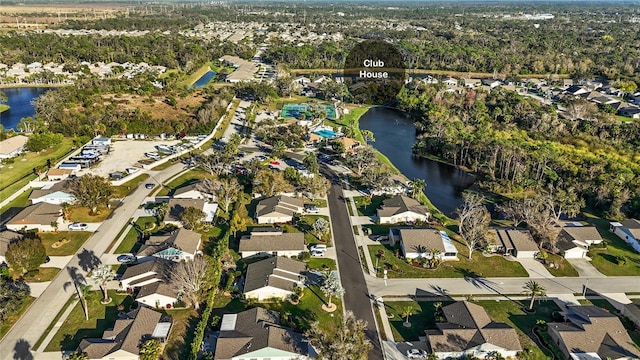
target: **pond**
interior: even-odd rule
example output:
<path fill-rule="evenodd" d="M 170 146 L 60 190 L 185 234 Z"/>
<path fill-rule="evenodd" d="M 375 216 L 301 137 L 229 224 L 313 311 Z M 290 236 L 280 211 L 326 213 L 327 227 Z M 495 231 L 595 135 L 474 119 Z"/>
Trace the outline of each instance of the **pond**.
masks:
<path fill-rule="evenodd" d="M 194 88 L 200 88 L 208 84 L 210 80 L 214 78 L 217 74 L 216 72 L 212 71 L 208 71 L 199 78 L 191 87 Z"/>
<path fill-rule="evenodd" d="M 402 111 L 386 108 L 371 108 L 360 118 L 359 125 L 360 129 L 372 131 L 376 141 L 370 144 L 383 154 L 409 179 L 420 178 L 425 180 L 426 184 L 424 191 L 426 195 L 437 208 L 447 215 L 452 216 L 455 210 L 462 202 L 462 192 L 474 182 L 473 176 L 451 165 L 413 155 L 412 149 L 416 133 L 413 123 Z"/>
<path fill-rule="evenodd" d="M 31 88 L 8 88 L 0 89 L 2 91 L 7 95 L 8 101 L 5 103 L 10 106 L 10 109 L 4 112 L 0 113 L 0 122 L 4 127 L 6 129 L 15 128 L 22 118 L 34 116 L 35 109 L 32 102 L 45 92 L 51 88 L 35 87 Z"/>

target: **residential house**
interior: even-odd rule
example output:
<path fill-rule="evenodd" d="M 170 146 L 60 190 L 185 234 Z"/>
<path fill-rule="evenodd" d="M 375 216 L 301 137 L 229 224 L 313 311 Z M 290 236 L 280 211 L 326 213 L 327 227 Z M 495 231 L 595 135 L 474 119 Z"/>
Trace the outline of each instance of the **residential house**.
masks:
<path fill-rule="evenodd" d="M 560 350 L 566 359 L 610 359 L 615 360 L 640 359 L 640 352 L 617 316 L 599 307 L 592 305 L 567 305 L 567 310 L 563 313 L 565 322 L 553 322 L 547 324 L 547 331 L 553 341 Z"/>
<path fill-rule="evenodd" d="M 183 211 L 190 207 L 198 209 L 204 212 L 203 222 L 212 222 L 218 209 L 218 204 L 214 203 L 209 203 L 202 199 L 178 198 L 171 198 L 168 202 L 168 210 L 164 218 L 164 223 L 172 224 L 179 227 L 182 226 L 181 215 Z"/>
<path fill-rule="evenodd" d="M 259 225 L 260 224 L 285 223 L 292 221 L 295 214 L 298 213 L 302 213 L 304 208 L 304 203 L 302 200 L 283 195 L 278 195 L 263 199 L 257 204 L 256 208 L 255 217 Z"/>
<path fill-rule="evenodd" d="M 634 219 L 630 219 L 620 222 L 611 222 L 610 224 L 609 231 L 613 233 L 633 247 L 636 251 L 640 253 L 640 220 Z"/>
<path fill-rule="evenodd" d="M 464 78 L 463 81 L 465 87 L 468 88 L 477 88 L 482 85 L 482 83 L 480 79 Z"/>
<path fill-rule="evenodd" d="M 43 202 L 56 205 L 61 205 L 65 203 L 70 204 L 74 203 L 76 199 L 69 189 L 69 181 L 59 181 L 61 182 L 50 183 L 44 186 L 40 189 L 34 189 L 28 197 L 32 204 L 37 204 Z"/>
<path fill-rule="evenodd" d="M 6 261 L 5 255 L 6 257 L 6 252 L 10 243 L 22 240 L 25 237 L 21 234 L 10 230 L 2 230 L 0 233 L 0 265 Z"/>
<path fill-rule="evenodd" d="M 501 85 L 502 85 L 502 81 L 495 79 L 482 79 L 481 81 L 482 85 L 490 87 L 492 89 Z"/>
<path fill-rule="evenodd" d="M 303 233 L 283 233 L 281 229 L 275 228 L 254 228 L 249 235 L 243 236 L 240 240 L 238 251 L 241 257 L 246 258 L 254 256 L 272 255 L 277 256 L 297 256 L 308 250 L 306 249 Z"/>
<path fill-rule="evenodd" d="M 216 340 L 214 359 L 219 360 L 242 360 L 271 358 L 270 359 L 290 360 L 307 359 L 315 357 L 316 353 L 310 344 L 305 339 L 302 334 L 296 332 L 289 328 L 280 325 L 280 313 L 257 307 L 235 314 L 225 314 L 222 319 L 220 332 Z"/>
<path fill-rule="evenodd" d="M 458 85 L 458 80 L 454 78 L 450 77 L 449 77 L 442 79 L 441 83 L 442 83 L 447 86 L 453 87 Z"/>
<path fill-rule="evenodd" d="M 201 183 L 199 180 L 198 182 L 188 185 L 175 189 L 174 194 L 173 192 L 172 198 L 177 199 L 202 199 L 207 200 L 215 198 L 212 194 L 208 194 L 200 190 Z"/>
<path fill-rule="evenodd" d="M 533 239 L 529 231 L 517 229 L 497 228 L 491 228 L 486 236 L 487 245 L 491 251 L 507 254 L 519 259 L 527 258 L 531 259 L 534 258 L 539 251 L 539 248 L 537 244 Z"/>
<path fill-rule="evenodd" d="M 459 301 L 441 308 L 442 312 L 446 321 L 436 323 L 437 329 L 425 331 L 427 342 L 431 352 L 437 355 L 438 359 L 454 359 L 469 356 L 484 359 L 499 353 L 504 358 L 515 358 L 516 354 L 522 350 L 517 331 L 505 323 L 492 321 L 486 312 L 481 306 L 465 301 Z"/>
<path fill-rule="evenodd" d="M 59 205 L 50 204 L 45 202 L 35 204 L 26 207 L 5 224 L 7 229 L 18 231 L 24 229 L 36 229 L 43 232 L 56 230 L 62 227 L 63 224 L 62 209 Z M 53 226 L 54 222 L 57 226 Z"/>
<path fill-rule="evenodd" d="M 430 213 L 426 206 L 422 205 L 417 201 L 406 196 L 398 195 L 388 199 L 384 200 L 377 212 L 378 218 L 381 224 L 395 224 L 401 222 L 406 222 L 429 221 Z"/>
<path fill-rule="evenodd" d="M 286 257 L 275 256 L 248 265 L 246 271 L 243 292 L 246 299 L 255 299 L 259 301 L 276 298 L 283 300 L 294 294 L 295 287 L 303 286 L 304 282 L 304 274 L 307 266 L 303 263 Z"/>
<path fill-rule="evenodd" d="M 169 308 L 180 299 L 180 294 L 173 290 L 167 282 L 166 275 L 170 270 L 174 263 L 170 261 L 158 258 L 152 260 L 127 267 L 120 281 L 122 288 L 134 295 L 136 302 L 152 307 L 161 308 Z"/>
<path fill-rule="evenodd" d="M 596 227 L 592 226 L 565 226 L 558 236 L 556 245 L 561 252 L 564 258 L 587 258 L 588 248 L 594 244 L 600 244 L 603 240 Z"/>
<path fill-rule="evenodd" d="M 152 260 L 158 258 L 175 261 L 192 260 L 199 251 L 201 243 L 201 234 L 184 228 L 179 228 L 169 235 L 151 236 L 139 250 L 136 255 L 140 262 Z"/>
<path fill-rule="evenodd" d="M 172 321 L 170 316 L 165 315 L 146 307 L 138 307 L 138 308 L 118 318 L 112 328 L 105 331 L 102 338 L 86 338 L 81 340 L 78 350 L 87 354 L 89 359 L 119 360 L 120 359 L 139 359 L 141 344 L 150 339 L 157 339 L 163 343 L 169 336 L 172 325 Z"/>
<path fill-rule="evenodd" d="M 590 91 L 585 88 L 585 87 L 577 85 L 570 85 L 564 92 L 564 93 L 575 96 L 577 96 L 588 93 Z"/>
<path fill-rule="evenodd" d="M 624 304 L 622 310 L 622 315 L 626 316 L 630 320 L 638 327 L 640 328 L 640 303 L 630 302 L 632 303 Z"/>
<path fill-rule="evenodd" d="M 74 170 L 70 169 L 56 168 L 52 168 L 47 171 L 47 179 L 50 181 L 59 181 L 66 180 L 70 175 L 74 173 Z"/>
<path fill-rule="evenodd" d="M 436 251 L 436 257 L 443 261 L 454 261 L 459 259 L 457 257 L 458 251 L 446 232 L 428 228 L 390 228 L 389 239 L 391 240 L 392 246 L 399 242 L 401 248 L 402 254 L 405 258 L 411 259 L 420 258 L 431 258 Z"/>
<path fill-rule="evenodd" d="M 358 141 L 351 138 L 343 136 L 333 140 L 334 141 L 338 142 L 343 144 L 345 151 L 345 153 L 350 153 L 356 151 L 354 150 L 358 148 L 362 145 Z"/>
<path fill-rule="evenodd" d="M 640 107 L 628 106 L 630 107 L 624 107 L 618 110 L 618 114 L 622 116 L 627 117 L 634 119 L 640 119 Z"/>
<path fill-rule="evenodd" d="M 0 159 L 5 159 L 14 157 L 18 155 L 24 151 L 24 147 L 27 142 L 28 138 L 23 135 L 17 135 L 4 140 L 0 142 Z"/>
<path fill-rule="evenodd" d="M 311 83 L 311 79 L 305 76 L 298 76 L 292 80 L 293 83 L 297 83 L 304 86 L 309 85 L 307 84 Z"/>

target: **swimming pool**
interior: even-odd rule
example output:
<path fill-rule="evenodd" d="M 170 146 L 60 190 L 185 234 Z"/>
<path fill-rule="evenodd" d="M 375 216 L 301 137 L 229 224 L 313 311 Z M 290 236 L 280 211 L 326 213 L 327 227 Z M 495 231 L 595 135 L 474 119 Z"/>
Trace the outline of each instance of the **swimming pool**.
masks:
<path fill-rule="evenodd" d="M 325 138 L 329 138 L 334 137 L 337 135 L 336 133 L 330 130 L 324 129 L 316 131 L 315 132 L 315 133 Z"/>

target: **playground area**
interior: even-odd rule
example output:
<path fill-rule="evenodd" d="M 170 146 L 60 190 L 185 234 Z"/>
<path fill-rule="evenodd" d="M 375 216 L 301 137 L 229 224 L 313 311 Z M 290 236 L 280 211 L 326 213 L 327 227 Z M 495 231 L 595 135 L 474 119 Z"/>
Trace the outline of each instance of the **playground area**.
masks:
<path fill-rule="evenodd" d="M 314 118 L 314 114 L 312 106 L 308 104 L 284 104 L 282 108 L 281 116 L 284 118 L 291 118 L 302 119 L 311 120 Z M 318 107 L 326 112 L 326 118 L 332 120 L 337 119 L 337 116 L 335 106 L 331 105 L 318 105 Z"/>

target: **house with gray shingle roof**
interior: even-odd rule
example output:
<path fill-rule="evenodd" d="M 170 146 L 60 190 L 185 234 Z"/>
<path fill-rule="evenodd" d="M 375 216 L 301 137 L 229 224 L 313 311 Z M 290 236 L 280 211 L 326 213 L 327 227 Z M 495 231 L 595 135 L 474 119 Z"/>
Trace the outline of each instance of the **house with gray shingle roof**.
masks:
<path fill-rule="evenodd" d="M 621 360 L 640 359 L 640 352 L 617 316 L 599 307 L 591 305 L 568 305 L 567 310 L 563 313 L 565 322 L 553 322 L 547 324 L 547 331 L 566 359 L 604 359 Z"/>
<path fill-rule="evenodd" d="M 272 298 L 285 299 L 294 293 L 295 287 L 303 285 L 306 266 L 304 263 L 284 257 L 275 256 L 251 264 L 247 266 L 243 291 L 245 298 L 261 301 Z"/>
<path fill-rule="evenodd" d="M 316 356 L 314 349 L 306 340 L 303 335 L 280 325 L 280 313 L 257 307 L 235 314 L 225 314 L 222 319 L 220 332 L 216 342 L 214 360 L 238 360 L 262 358 L 283 359 L 308 359 Z"/>
<path fill-rule="evenodd" d="M 633 247 L 637 251 L 635 252 L 640 252 L 640 220 L 634 219 L 628 219 L 621 222 L 611 222 L 610 224 L 609 231 L 613 233 Z"/>
<path fill-rule="evenodd" d="M 271 228 L 267 228 L 272 231 L 255 231 L 255 229 L 248 235 L 243 236 L 240 240 L 238 252 L 242 258 L 246 258 L 254 256 L 266 255 L 285 256 L 289 257 L 293 256 L 297 256 L 308 250 L 305 245 L 304 233 L 284 233 L 281 229 Z"/>
<path fill-rule="evenodd" d="M 53 223 L 57 223 L 57 228 L 62 228 L 63 223 L 62 208 L 58 205 L 51 204 L 44 202 L 35 204 L 26 207 L 12 218 L 6 225 L 7 229 L 18 231 L 24 229 L 37 229 L 40 231 L 54 231 L 55 229 L 52 225 Z"/>
<path fill-rule="evenodd" d="M 481 306 L 465 301 L 459 301 L 441 308 L 446 322 L 436 323 L 437 329 L 425 330 L 426 340 L 431 352 L 435 353 L 440 359 L 451 358 L 460 358 L 464 356 L 473 356 L 482 359 L 497 351 L 504 357 L 514 357 L 522 349 L 516 330 L 505 323 L 493 322 Z"/>
<path fill-rule="evenodd" d="M 170 261 L 158 258 L 153 259 L 155 260 L 145 262 L 127 267 L 120 281 L 122 288 L 133 294 L 138 303 L 157 308 L 163 308 L 172 307 L 174 303 L 180 300 L 180 295 L 170 287 L 167 281 L 167 275 L 174 263 Z"/>
<path fill-rule="evenodd" d="M 6 261 L 5 257 L 8 246 L 11 242 L 23 240 L 24 236 L 21 234 L 10 230 L 4 230 L 0 232 L 0 265 Z"/>
<path fill-rule="evenodd" d="M 588 249 L 592 244 L 600 244 L 603 240 L 596 227 L 592 226 L 565 226 L 559 234 L 556 242 L 556 246 L 561 252 L 564 258 L 583 258 L 587 257 Z"/>
<path fill-rule="evenodd" d="M 136 254 L 138 261 L 142 262 L 150 260 L 154 258 L 159 258 L 176 261 L 193 259 L 198 252 L 200 247 L 202 235 L 199 233 L 183 228 L 176 229 L 169 235 L 151 236 L 139 250 Z"/>
<path fill-rule="evenodd" d="M 299 199 L 293 198 L 283 195 L 278 195 L 263 199 L 257 204 L 256 208 L 255 217 L 258 223 L 259 224 L 282 223 L 292 222 L 295 213 L 302 213 L 304 208 L 304 202 Z"/>
<path fill-rule="evenodd" d="M 76 199 L 69 189 L 69 181 L 66 180 L 48 184 L 39 189 L 34 189 L 29 196 L 29 199 L 33 205 L 42 202 L 46 202 L 51 204 L 60 205 L 65 203 L 72 204 L 76 201 Z"/>
<path fill-rule="evenodd" d="M 86 338 L 81 340 L 78 350 L 87 354 L 89 359 L 138 359 L 140 354 L 140 347 L 143 342 L 154 338 L 163 342 L 168 338 L 171 327 L 172 321 L 170 317 L 162 314 L 146 307 L 139 307 L 116 321 L 113 328 L 106 330 L 103 334 L 102 338 Z"/>
<path fill-rule="evenodd" d="M 405 222 L 428 221 L 430 214 L 426 206 L 411 198 L 402 195 L 398 195 L 388 199 L 384 200 L 377 212 L 378 218 L 381 224 L 395 224 L 401 222 Z"/>
<path fill-rule="evenodd" d="M 535 258 L 535 255 L 539 252 L 539 248 L 537 244 L 534 240 L 529 231 L 525 230 L 509 228 L 491 228 L 485 237 L 485 239 L 491 251 L 498 252 L 510 255 L 516 258 Z"/>
<path fill-rule="evenodd" d="M 392 246 L 399 242 L 403 256 L 408 259 L 423 258 L 431 258 L 436 249 L 437 250 L 436 257 L 443 261 L 455 261 L 459 259 L 457 257 L 458 251 L 446 232 L 430 228 L 391 228 L 389 236 Z"/>

